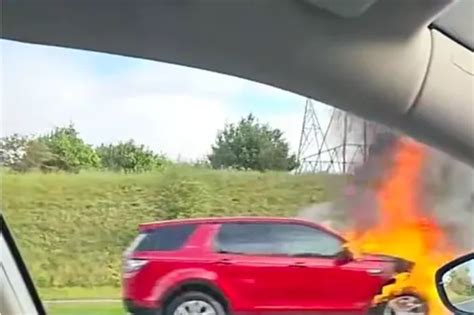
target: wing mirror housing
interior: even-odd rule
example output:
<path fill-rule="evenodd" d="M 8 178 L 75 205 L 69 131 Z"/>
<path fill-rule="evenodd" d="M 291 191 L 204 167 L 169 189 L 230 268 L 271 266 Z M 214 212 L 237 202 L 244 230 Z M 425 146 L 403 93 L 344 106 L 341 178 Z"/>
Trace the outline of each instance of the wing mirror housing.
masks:
<path fill-rule="evenodd" d="M 344 247 L 336 256 L 336 261 L 335 259 L 336 265 L 343 265 L 348 263 L 354 260 L 354 256 L 352 252 L 346 247 Z"/>
<path fill-rule="evenodd" d="M 435 279 L 438 293 L 443 303 L 449 310 L 455 314 L 465 315 L 468 314 L 474 314 L 474 253 L 470 253 L 470 254 L 460 257 L 440 268 L 436 273 Z"/>

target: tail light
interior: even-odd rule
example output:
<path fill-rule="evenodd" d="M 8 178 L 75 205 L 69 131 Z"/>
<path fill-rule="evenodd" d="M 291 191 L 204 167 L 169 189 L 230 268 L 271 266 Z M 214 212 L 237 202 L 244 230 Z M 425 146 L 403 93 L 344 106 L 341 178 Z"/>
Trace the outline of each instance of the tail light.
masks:
<path fill-rule="evenodd" d="M 141 269 L 148 263 L 148 260 L 140 259 L 134 259 L 128 258 L 124 260 L 123 268 L 123 272 L 126 274 L 129 273 L 133 273 L 140 270 Z"/>

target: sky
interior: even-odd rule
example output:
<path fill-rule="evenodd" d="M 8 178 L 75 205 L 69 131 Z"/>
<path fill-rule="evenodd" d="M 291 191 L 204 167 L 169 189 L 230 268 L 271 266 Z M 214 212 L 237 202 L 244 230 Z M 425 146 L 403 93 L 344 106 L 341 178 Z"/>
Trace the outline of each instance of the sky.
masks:
<path fill-rule="evenodd" d="M 209 152 L 218 131 L 227 123 L 238 121 L 240 117 L 253 113 L 259 120 L 283 131 L 293 152 L 297 151 L 304 111 L 305 98 L 273 87 L 226 75 L 187 67 L 114 55 L 77 50 L 19 43 L 1 40 L 1 60 L 0 76 L 1 95 L 1 136 L 17 133 L 29 135 L 47 132 L 57 126 L 64 126 L 72 122 L 86 141 L 91 144 L 114 143 L 131 139 L 173 159 L 192 160 L 204 158 Z M 317 110 L 323 121 L 329 116 L 330 107 L 317 102 Z"/>

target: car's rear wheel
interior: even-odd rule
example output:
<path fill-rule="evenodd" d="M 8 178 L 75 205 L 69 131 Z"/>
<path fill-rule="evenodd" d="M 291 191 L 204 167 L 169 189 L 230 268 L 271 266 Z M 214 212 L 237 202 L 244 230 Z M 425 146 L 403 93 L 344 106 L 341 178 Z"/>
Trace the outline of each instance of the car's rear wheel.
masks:
<path fill-rule="evenodd" d="M 207 294 L 200 292 L 186 292 L 173 299 L 171 303 L 166 307 L 164 315 L 227 315 L 223 305 L 218 301 L 214 298 Z"/>

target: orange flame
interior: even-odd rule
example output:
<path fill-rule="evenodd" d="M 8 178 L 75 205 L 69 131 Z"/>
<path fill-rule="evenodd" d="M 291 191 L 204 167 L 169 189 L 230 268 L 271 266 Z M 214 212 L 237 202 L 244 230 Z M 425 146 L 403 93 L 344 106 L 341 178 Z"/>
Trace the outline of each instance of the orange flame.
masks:
<path fill-rule="evenodd" d="M 422 171 L 427 158 L 425 148 L 411 140 L 401 139 L 396 144 L 393 163 L 388 175 L 377 188 L 377 198 L 380 222 L 374 227 L 358 235 L 354 233 L 349 237 L 352 249 L 358 252 L 378 253 L 400 257 L 414 262 L 415 266 L 410 274 L 401 275 L 395 284 L 385 288 L 382 298 L 403 293 L 408 291 L 415 292 L 425 299 L 429 306 L 430 314 L 435 315 L 446 313 L 436 292 L 434 276 L 437 269 L 446 262 L 453 258 L 453 252 L 449 247 L 443 231 L 434 219 L 425 210 L 420 199 L 421 195 L 420 186 Z"/>

